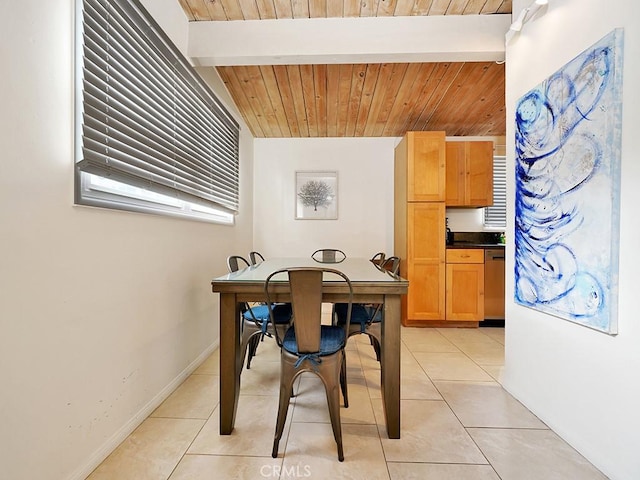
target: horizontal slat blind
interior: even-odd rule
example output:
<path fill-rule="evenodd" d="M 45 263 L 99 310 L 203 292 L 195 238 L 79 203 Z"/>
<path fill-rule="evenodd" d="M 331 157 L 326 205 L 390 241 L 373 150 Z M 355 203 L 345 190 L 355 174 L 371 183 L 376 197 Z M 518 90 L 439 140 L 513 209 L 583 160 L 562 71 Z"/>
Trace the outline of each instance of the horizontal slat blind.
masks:
<path fill-rule="evenodd" d="M 83 0 L 82 46 L 82 156 L 78 163 L 79 169 L 148 190 L 231 212 L 237 212 L 239 199 L 239 126 L 137 0 Z"/>
<path fill-rule="evenodd" d="M 502 156 L 494 156 L 493 183 L 493 198 L 494 202 L 492 206 L 484 208 L 484 221 L 485 227 L 506 228 L 506 157 Z"/>

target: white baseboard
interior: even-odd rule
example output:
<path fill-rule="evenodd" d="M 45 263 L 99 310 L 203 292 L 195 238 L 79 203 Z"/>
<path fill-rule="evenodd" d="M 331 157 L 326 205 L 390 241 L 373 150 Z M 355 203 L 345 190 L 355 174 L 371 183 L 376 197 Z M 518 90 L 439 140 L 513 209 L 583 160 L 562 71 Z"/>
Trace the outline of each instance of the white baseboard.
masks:
<path fill-rule="evenodd" d="M 92 454 L 90 458 L 73 473 L 68 478 L 68 480 L 85 480 L 88 475 L 99 465 L 165 400 L 169 397 L 174 390 L 181 384 L 219 347 L 219 339 L 213 343 L 152 399 L 125 424 L 117 431 L 99 448 Z"/>

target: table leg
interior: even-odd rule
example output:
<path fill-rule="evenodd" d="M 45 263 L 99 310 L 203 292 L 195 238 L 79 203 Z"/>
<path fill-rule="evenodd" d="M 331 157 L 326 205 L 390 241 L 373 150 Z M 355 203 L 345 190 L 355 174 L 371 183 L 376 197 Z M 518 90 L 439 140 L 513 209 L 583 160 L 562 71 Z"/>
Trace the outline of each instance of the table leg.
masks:
<path fill-rule="evenodd" d="M 241 358 L 240 337 L 240 324 L 239 320 L 240 310 L 235 294 L 223 292 L 220 296 L 220 435 L 230 435 L 234 427 L 240 389 Z"/>
<path fill-rule="evenodd" d="M 381 369 L 381 385 L 383 405 L 388 436 L 391 439 L 400 439 L 400 381 L 401 347 L 400 330 L 401 304 L 399 295 L 385 295 L 384 306 L 384 320 L 382 324 Z"/>

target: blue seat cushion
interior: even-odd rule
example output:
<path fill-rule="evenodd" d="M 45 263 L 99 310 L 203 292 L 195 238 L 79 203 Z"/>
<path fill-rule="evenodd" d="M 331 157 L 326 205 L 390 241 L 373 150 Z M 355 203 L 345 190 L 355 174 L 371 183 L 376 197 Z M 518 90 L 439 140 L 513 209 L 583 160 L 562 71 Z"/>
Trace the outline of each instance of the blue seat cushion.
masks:
<path fill-rule="evenodd" d="M 346 335 L 343 327 L 325 325 L 321 325 L 320 344 L 320 348 L 319 352 L 315 353 L 319 356 L 324 356 L 334 354 L 344 347 L 346 343 Z M 294 327 L 290 327 L 286 332 L 283 339 L 282 346 L 286 351 L 297 356 L 299 354 L 296 341 Z"/>
<path fill-rule="evenodd" d="M 292 311 L 291 304 L 287 303 L 280 304 L 275 304 L 272 306 L 273 310 L 274 318 L 276 324 L 284 324 L 289 323 L 292 315 Z M 250 308 L 256 320 L 261 321 L 269 319 L 269 310 L 267 305 L 258 305 Z M 244 320 L 253 321 L 251 314 L 248 310 L 243 313 Z"/>
<path fill-rule="evenodd" d="M 369 323 L 373 323 L 380 322 L 382 317 L 382 313 L 380 309 L 375 314 L 375 307 L 371 307 L 366 305 L 357 303 L 352 305 L 351 322 L 353 324 L 359 324 L 363 327 Z M 344 303 L 337 303 L 334 310 L 337 318 L 338 325 L 345 325 L 346 320 L 348 304 Z M 376 315 L 372 318 L 374 314 Z"/>

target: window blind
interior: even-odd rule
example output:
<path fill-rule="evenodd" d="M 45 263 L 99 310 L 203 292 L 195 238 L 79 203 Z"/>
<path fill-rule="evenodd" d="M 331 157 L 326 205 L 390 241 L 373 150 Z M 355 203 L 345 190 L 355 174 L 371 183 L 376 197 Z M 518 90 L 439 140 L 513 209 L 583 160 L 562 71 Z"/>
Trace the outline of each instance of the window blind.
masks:
<path fill-rule="evenodd" d="M 82 40 L 81 153 L 76 166 L 81 170 L 186 201 L 237 213 L 239 200 L 239 126 L 199 76 L 137 0 L 82 0 Z"/>
<path fill-rule="evenodd" d="M 493 183 L 493 205 L 484 209 L 484 223 L 485 227 L 506 228 L 506 156 L 494 156 Z"/>

